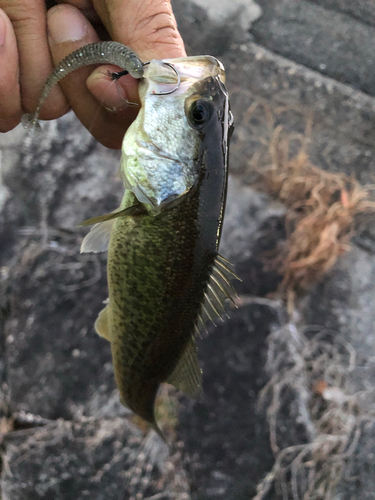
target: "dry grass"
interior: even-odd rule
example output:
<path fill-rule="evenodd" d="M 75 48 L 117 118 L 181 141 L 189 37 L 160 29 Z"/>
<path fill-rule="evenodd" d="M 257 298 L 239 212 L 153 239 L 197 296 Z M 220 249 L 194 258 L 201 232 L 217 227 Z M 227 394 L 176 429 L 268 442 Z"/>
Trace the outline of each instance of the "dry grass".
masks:
<path fill-rule="evenodd" d="M 268 359 L 266 368 L 271 378 L 260 395 L 260 405 L 267 407 L 267 418 L 269 423 L 271 446 L 275 455 L 275 464 L 271 471 L 258 486 L 257 493 L 253 500 L 265 500 L 273 490 L 284 500 L 328 500 L 334 498 L 335 488 L 340 481 L 347 466 L 356 451 L 364 422 L 375 422 L 374 394 L 367 391 L 351 393 L 350 386 L 350 378 L 357 365 L 356 354 L 352 346 L 348 343 L 339 341 L 334 332 L 324 331 L 319 332 L 310 339 L 293 323 L 288 323 L 282 327 L 274 330 L 269 339 Z M 283 425 L 281 411 L 292 397 L 296 404 L 299 414 L 295 417 L 304 427 L 307 434 L 308 442 L 287 447 L 281 450 L 278 443 L 280 430 L 278 425 Z"/>
<path fill-rule="evenodd" d="M 312 119 L 308 123 L 304 134 L 286 134 L 281 126 L 274 126 L 285 110 L 276 111 L 261 103 L 255 103 L 246 114 L 253 115 L 260 111 L 267 117 L 268 133 L 263 130 L 263 149 L 249 162 L 250 170 L 260 176 L 258 186 L 287 207 L 285 219 L 287 239 L 277 248 L 277 252 L 267 256 L 267 264 L 284 276 L 280 288 L 282 299 L 287 299 L 290 322 L 274 330 L 268 337 L 268 358 L 266 369 L 270 380 L 260 395 L 259 404 L 266 412 L 270 430 L 270 442 L 275 458 L 274 467 L 259 484 L 254 500 L 264 500 L 277 497 L 286 500 L 333 500 L 336 487 L 350 471 L 350 464 L 355 462 L 360 453 L 360 438 L 365 439 L 367 423 L 375 425 L 375 392 L 367 386 L 359 387 L 361 378 L 366 379 L 364 369 L 373 370 L 372 360 L 359 360 L 352 346 L 343 339 L 339 332 L 317 331 L 307 333 L 306 328 L 301 328 L 294 300 L 297 293 L 306 289 L 330 271 L 340 257 L 350 250 L 350 241 L 355 232 L 357 222 L 362 214 L 375 214 L 375 204 L 371 198 L 373 186 L 363 186 L 354 178 L 344 174 L 324 171 L 313 164 L 308 155 L 308 147 L 312 126 Z M 288 427 L 293 421 L 296 425 L 289 431 Z"/>
<path fill-rule="evenodd" d="M 173 444 L 170 450 L 144 420 L 137 416 L 133 416 L 131 420 L 146 434 L 141 446 L 134 454 L 134 464 L 126 473 L 126 479 L 125 488 L 129 495 L 129 500 L 155 500 L 169 498 L 176 500 L 190 500 L 189 485 L 182 463 L 182 453 L 183 443 L 177 441 L 176 428 L 178 421 L 178 402 L 175 388 L 164 383 L 160 389 L 155 402 L 155 414 L 157 422 L 168 442 Z M 161 493 L 150 496 L 146 494 L 151 485 Z"/>
<path fill-rule="evenodd" d="M 353 178 L 341 173 L 329 173 L 313 165 L 308 158 L 306 137 L 283 137 L 281 126 L 275 129 L 269 148 L 271 164 L 260 171 L 262 187 L 279 201 L 285 204 L 289 209 L 286 218 L 287 241 L 274 264 L 284 277 L 280 288 L 287 293 L 289 298 L 293 297 L 294 293 L 300 289 L 305 289 L 333 267 L 339 256 L 351 249 L 349 243 L 353 233 L 356 216 L 362 213 L 375 211 L 375 203 L 369 200 L 370 191 L 362 186 Z M 300 141 L 299 151 L 294 155 L 290 154 L 290 141 Z"/>

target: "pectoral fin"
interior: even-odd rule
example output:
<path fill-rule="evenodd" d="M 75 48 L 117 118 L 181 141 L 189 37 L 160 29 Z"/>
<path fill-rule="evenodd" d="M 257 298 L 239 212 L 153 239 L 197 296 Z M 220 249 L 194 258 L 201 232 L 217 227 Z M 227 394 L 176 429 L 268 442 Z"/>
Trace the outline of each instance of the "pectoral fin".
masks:
<path fill-rule="evenodd" d="M 94 327 L 97 333 L 102 337 L 111 342 L 109 324 L 109 304 L 107 304 L 105 308 L 101 310 L 96 321 L 94 325 Z"/>
<path fill-rule="evenodd" d="M 192 336 L 189 342 L 173 373 L 169 376 L 166 382 L 172 384 L 178 389 L 182 391 L 188 396 L 197 399 L 202 399 L 203 395 L 202 384 L 202 374 L 198 362 L 197 353 L 197 349 L 194 338 Z"/>
<path fill-rule="evenodd" d="M 82 242 L 81 246 L 80 253 L 98 253 L 107 251 L 110 238 L 110 236 L 114 221 L 114 219 L 108 221 L 102 222 L 94 225 L 90 231 L 85 237 Z"/>
<path fill-rule="evenodd" d="M 86 226 L 94 224 L 91 230 L 84 239 L 81 245 L 80 253 L 98 253 L 107 251 L 111 232 L 115 218 L 142 214 L 143 210 L 142 205 L 138 204 L 124 209 L 118 209 L 112 213 L 89 219 L 81 223 L 80 226 Z"/>
<path fill-rule="evenodd" d="M 138 215 L 143 212 L 141 203 L 130 207 L 107 214 L 100 216 L 88 219 L 80 223 L 79 226 L 87 226 L 107 221 L 111 220 L 116 218 L 125 216 Z"/>

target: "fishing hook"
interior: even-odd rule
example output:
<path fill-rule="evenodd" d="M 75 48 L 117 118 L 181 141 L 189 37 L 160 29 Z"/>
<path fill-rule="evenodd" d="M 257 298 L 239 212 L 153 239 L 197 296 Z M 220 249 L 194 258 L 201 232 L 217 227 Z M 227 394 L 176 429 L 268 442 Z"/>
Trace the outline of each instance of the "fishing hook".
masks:
<path fill-rule="evenodd" d="M 181 76 L 178 70 L 170 63 L 166 62 L 162 62 L 163 65 L 167 66 L 171 69 L 173 70 L 177 77 L 177 83 L 175 87 L 171 90 L 167 91 L 163 91 L 156 93 L 153 94 L 156 95 L 166 95 L 170 94 L 174 92 L 179 88 L 181 81 Z M 119 78 L 128 74 L 128 71 L 124 70 L 125 71 L 117 72 L 113 72 L 112 71 L 111 76 L 113 80 L 118 80 Z M 146 61 L 148 62 L 142 63 L 143 67 L 149 65 L 151 61 Z"/>

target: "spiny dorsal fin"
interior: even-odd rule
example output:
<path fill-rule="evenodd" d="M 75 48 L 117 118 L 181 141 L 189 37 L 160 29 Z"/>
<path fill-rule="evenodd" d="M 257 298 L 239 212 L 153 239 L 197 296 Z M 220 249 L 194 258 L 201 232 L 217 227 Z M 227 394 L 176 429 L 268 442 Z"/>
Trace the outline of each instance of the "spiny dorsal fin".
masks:
<path fill-rule="evenodd" d="M 110 238 L 110 236 L 114 221 L 114 219 L 108 221 L 102 222 L 94 225 L 90 231 L 85 237 L 82 242 L 81 246 L 80 253 L 98 253 L 107 251 Z"/>
<path fill-rule="evenodd" d="M 178 389 L 184 392 L 188 396 L 196 399 L 200 399 L 203 397 L 202 382 L 202 373 L 198 363 L 197 353 L 197 349 L 194 338 L 192 336 L 187 346 L 174 371 L 168 378 L 166 382 L 173 385 Z"/>
<path fill-rule="evenodd" d="M 233 304 L 237 307 L 234 300 L 236 293 L 230 282 L 230 280 L 234 278 L 241 281 L 231 268 L 232 264 L 223 257 L 218 254 L 214 262 L 211 275 L 207 284 L 201 311 L 196 324 L 196 329 L 201 331 L 207 321 L 210 320 L 216 327 L 215 320 L 217 318 L 221 319 L 223 314 L 229 317 L 226 311 L 224 304 L 226 299 L 231 300 Z"/>
<path fill-rule="evenodd" d="M 111 342 L 109 324 L 109 304 L 107 304 L 100 312 L 96 321 L 94 325 L 94 327 L 97 333 L 102 337 Z"/>

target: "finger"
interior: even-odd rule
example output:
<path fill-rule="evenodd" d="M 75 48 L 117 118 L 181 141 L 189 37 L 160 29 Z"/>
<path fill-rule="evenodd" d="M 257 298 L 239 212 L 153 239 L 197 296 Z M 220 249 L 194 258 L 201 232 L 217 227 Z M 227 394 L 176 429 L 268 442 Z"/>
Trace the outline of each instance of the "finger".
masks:
<path fill-rule="evenodd" d="M 94 0 L 94 5 L 111 35 L 113 39 L 131 47 L 144 61 L 154 58 L 159 59 L 165 58 L 182 57 L 186 55 L 182 39 L 178 31 L 176 22 L 169 1 L 155 0 L 151 2 L 143 0 L 131 0 L 127 2 L 120 0 Z M 104 69 L 98 68 L 89 78 L 87 84 L 94 96 L 106 106 L 118 109 L 124 107 L 124 99 L 133 102 L 138 102 L 135 83 L 131 78 L 124 77 L 117 81 L 115 87 Z"/>
<path fill-rule="evenodd" d="M 114 111 L 125 110 L 132 106 L 139 106 L 140 104 L 138 93 L 138 82 L 133 78 L 128 75 L 121 78 L 122 82 L 114 81 L 111 75 L 114 72 L 122 71 L 120 67 L 109 66 L 101 66 L 95 70 L 89 77 L 87 81 L 87 87 L 95 97 L 100 104 Z"/>
<path fill-rule="evenodd" d="M 44 0 L 13 0 L 10 2 L 2 3 L 4 10 L 8 16 L 12 24 L 17 41 L 19 57 L 20 71 L 21 99 L 22 107 L 25 112 L 32 112 L 36 109 L 43 85 L 47 77 L 53 69 L 52 63 L 47 40 L 45 12 L 45 4 Z M 67 103 L 63 95 L 59 89 L 55 88 L 45 106 L 40 118 L 45 119 L 51 119 L 61 115 L 67 110 Z"/>
<path fill-rule="evenodd" d="M 76 7 L 81 11 L 86 10 L 93 9 L 93 5 L 91 0 L 56 0 L 59 4 L 63 3 L 72 5 Z"/>
<path fill-rule="evenodd" d="M 60 3 L 69 4 L 73 6 L 74 6 L 80 10 L 90 21 L 90 22 L 95 23 L 100 23 L 101 21 L 94 8 L 91 0 L 57 0 L 57 3 L 62 4 Z"/>
<path fill-rule="evenodd" d="M 120 113 L 113 113 L 100 106 L 95 98 L 87 88 L 86 81 L 93 70 L 93 66 L 88 66 L 74 72 L 60 82 L 62 88 L 70 103 L 73 110 L 83 124 L 92 134 L 96 138 L 106 146 L 116 149 L 120 147 L 126 129 L 136 115 L 136 110 L 130 108 Z M 60 5 L 48 10 L 48 26 L 51 51 L 55 65 L 70 53 L 82 46 L 98 41 L 97 35 L 93 27 L 78 9 L 69 5 Z"/>
<path fill-rule="evenodd" d="M 105 25 L 113 40 L 123 43 L 129 46 L 139 55 L 142 60 L 182 57 L 186 55 L 183 42 L 177 28 L 177 24 L 171 7 L 170 0 L 129 0 L 125 2 L 121 0 L 93 0 L 94 7 Z"/>
<path fill-rule="evenodd" d="M 10 21 L 5 12 L 0 9 L 0 65 L 1 69 L 0 74 L 0 132 L 6 132 L 18 125 L 21 115 L 21 109 L 20 90 L 18 76 L 18 55 L 16 38 Z"/>

